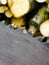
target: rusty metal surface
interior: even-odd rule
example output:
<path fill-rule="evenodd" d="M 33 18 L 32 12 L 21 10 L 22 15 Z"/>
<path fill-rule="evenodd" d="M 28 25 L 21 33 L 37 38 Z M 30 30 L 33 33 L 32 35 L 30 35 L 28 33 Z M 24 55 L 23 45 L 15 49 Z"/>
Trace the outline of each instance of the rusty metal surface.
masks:
<path fill-rule="evenodd" d="M 30 36 L 27 34 L 26 35 L 22 33 L 22 32 L 18 30 L 14 31 L 14 30 L 7 28 L 9 27 L 0 26 L 0 65 L 49 65 L 49 49 L 42 44 L 38 41 L 34 39 Z"/>

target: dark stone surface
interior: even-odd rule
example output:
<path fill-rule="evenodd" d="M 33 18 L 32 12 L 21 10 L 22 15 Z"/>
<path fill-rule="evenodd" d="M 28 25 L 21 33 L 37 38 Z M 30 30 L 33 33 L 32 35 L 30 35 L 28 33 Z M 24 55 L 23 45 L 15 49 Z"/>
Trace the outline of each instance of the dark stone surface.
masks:
<path fill-rule="evenodd" d="M 49 49 L 38 41 L 30 36 L 31 35 L 25 34 L 24 34 L 19 30 L 13 30 L 7 27 L 0 25 L 0 65 L 49 65 Z"/>

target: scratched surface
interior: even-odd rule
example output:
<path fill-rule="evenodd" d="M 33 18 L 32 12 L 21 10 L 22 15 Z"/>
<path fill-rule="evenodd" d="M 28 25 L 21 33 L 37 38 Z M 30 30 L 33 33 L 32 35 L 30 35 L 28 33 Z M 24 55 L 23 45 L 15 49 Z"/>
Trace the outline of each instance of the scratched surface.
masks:
<path fill-rule="evenodd" d="M 7 27 L 1 26 L 0 24 L 0 65 L 49 65 L 49 49 L 42 44 L 38 41 L 27 34 L 26 35 L 24 34 L 19 30 L 13 30 Z"/>

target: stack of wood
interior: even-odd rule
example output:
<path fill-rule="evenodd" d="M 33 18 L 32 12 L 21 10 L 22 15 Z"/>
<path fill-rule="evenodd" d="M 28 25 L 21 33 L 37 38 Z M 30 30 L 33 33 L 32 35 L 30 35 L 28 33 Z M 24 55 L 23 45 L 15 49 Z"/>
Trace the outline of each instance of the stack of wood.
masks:
<path fill-rule="evenodd" d="M 0 21 L 4 21 L 3 20 L 5 21 L 3 22 L 5 25 L 9 25 L 10 24 L 13 28 L 14 29 L 20 28 L 18 29 L 20 29 L 24 27 L 23 33 L 31 32 L 29 33 L 31 33 L 33 37 L 41 36 L 47 38 L 49 38 L 49 0 L 0 0 Z"/>

